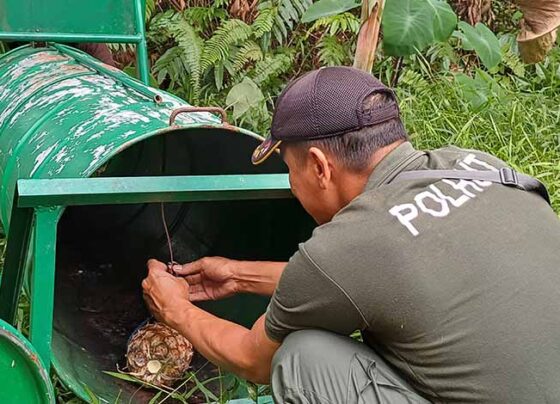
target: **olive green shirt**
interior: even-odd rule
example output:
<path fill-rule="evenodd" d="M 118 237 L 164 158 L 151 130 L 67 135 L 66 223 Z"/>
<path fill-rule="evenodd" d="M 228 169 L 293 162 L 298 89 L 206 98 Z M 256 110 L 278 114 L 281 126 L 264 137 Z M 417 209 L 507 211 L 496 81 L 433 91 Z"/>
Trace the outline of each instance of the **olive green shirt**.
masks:
<path fill-rule="evenodd" d="M 266 314 L 266 330 L 270 338 L 280 341 L 291 332 L 303 329 L 318 328 L 346 335 L 360 328 L 365 343 L 372 347 L 400 372 L 425 397 L 434 402 L 525 403 L 560 402 L 560 221 L 546 202 L 537 194 L 483 181 L 425 179 L 391 183 L 392 179 L 402 171 L 425 169 L 494 170 L 506 165 L 499 159 L 481 152 L 450 147 L 428 152 L 417 152 L 408 142 L 401 145 L 382 160 L 371 176 L 365 190 L 328 223 L 317 228 L 310 239 L 301 245 L 286 267 Z"/>

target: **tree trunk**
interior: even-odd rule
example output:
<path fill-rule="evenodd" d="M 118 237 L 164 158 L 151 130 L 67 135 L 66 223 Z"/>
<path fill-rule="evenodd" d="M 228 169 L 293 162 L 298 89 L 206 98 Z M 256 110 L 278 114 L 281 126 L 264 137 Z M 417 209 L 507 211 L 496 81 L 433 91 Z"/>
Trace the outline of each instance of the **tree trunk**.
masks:
<path fill-rule="evenodd" d="M 479 22 L 482 22 L 488 25 L 493 21 L 494 17 L 492 10 L 492 4 L 491 0 L 452 0 L 450 2 L 454 9 L 460 19 L 469 23 L 469 24 L 474 25 Z"/>
<path fill-rule="evenodd" d="M 385 0 L 363 0 L 361 15 L 361 27 L 359 32 L 354 62 L 354 67 L 365 71 L 369 73 L 372 70 L 375 59 L 375 55 L 377 47 L 382 16 Z"/>

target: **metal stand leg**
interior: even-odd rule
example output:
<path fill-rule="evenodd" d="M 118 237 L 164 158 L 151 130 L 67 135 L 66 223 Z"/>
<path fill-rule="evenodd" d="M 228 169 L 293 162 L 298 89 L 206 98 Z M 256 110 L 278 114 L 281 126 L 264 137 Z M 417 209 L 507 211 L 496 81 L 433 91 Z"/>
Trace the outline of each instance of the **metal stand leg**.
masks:
<path fill-rule="evenodd" d="M 33 265 L 30 306 L 30 340 L 37 351 L 47 371 L 50 369 L 51 355 L 51 346 L 53 322 L 56 252 L 56 241 L 59 210 L 52 208 L 37 208 L 35 215 L 35 229 L 33 250 L 35 255 Z"/>
<path fill-rule="evenodd" d="M 3 272 L 0 285 L 0 318 L 12 325 L 15 325 L 17 308 L 23 280 L 25 260 L 28 250 L 33 214 L 33 210 L 28 208 L 23 209 L 19 208 L 14 208 L 10 222 L 10 229 Z"/>
<path fill-rule="evenodd" d="M 145 25 L 144 21 L 145 15 L 145 8 L 141 0 L 135 0 L 135 17 L 136 31 L 142 36 L 142 40 L 136 45 L 137 55 L 137 65 L 140 79 L 144 84 L 149 85 L 149 63 L 146 39 L 145 34 Z"/>
<path fill-rule="evenodd" d="M 148 56 L 147 49 L 147 45 L 145 40 L 141 40 L 143 41 L 137 45 L 137 60 L 138 68 L 140 79 L 144 84 L 148 85 L 150 84 L 149 79 Z"/>

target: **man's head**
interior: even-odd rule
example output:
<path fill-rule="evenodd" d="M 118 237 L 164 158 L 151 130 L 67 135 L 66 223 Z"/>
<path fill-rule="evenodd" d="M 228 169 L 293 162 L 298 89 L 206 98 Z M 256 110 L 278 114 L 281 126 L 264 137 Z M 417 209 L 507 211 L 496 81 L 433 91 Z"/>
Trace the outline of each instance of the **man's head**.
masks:
<path fill-rule="evenodd" d="M 290 172 L 290 183 L 294 194 L 319 224 L 327 222 L 342 208 L 361 193 L 375 165 L 390 151 L 408 138 L 399 116 L 398 106 L 394 93 L 369 74 L 349 67 L 333 67 L 313 71 L 290 83 L 280 96 L 276 104 L 270 137 L 254 152 L 253 159 L 254 164 L 262 163 L 276 148 L 280 150 Z"/>

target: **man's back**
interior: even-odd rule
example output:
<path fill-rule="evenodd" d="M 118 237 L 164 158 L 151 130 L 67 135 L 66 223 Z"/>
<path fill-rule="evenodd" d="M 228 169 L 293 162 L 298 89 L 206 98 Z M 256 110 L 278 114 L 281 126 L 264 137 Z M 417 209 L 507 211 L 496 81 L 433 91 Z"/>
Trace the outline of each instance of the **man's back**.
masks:
<path fill-rule="evenodd" d="M 490 183 L 453 180 L 419 180 L 391 183 L 392 179 L 403 170 L 430 169 L 489 170 L 504 166 L 503 162 L 482 153 L 450 148 L 427 153 L 415 152 L 407 142 L 386 157 L 374 171 L 365 192 L 335 216 L 332 222 L 318 228 L 311 239 L 302 245 L 286 269 L 279 286 L 279 297 L 285 289 L 296 295 L 299 285 L 306 285 L 310 294 L 316 289 L 338 301 L 338 305 L 308 296 L 308 302 L 299 305 L 293 300 L 282 305 L 290 307 L 290 321 L 284 320 L 273 302 L 267 326 L 270 335 L 281 338 L 287 323 L 316 324 L 344 334 L 353 327 L 362 328 L 365 342 L 374 348 L 411 381 L 413 386 L 431 400 L 446 402 L 504 402 L 513 403 L 560 402 L 560 222 L 545 201 L 536 194 Z M 344 308 L 344 316 L 332 312 Z"/>

